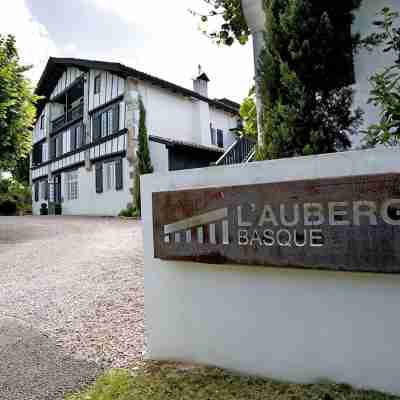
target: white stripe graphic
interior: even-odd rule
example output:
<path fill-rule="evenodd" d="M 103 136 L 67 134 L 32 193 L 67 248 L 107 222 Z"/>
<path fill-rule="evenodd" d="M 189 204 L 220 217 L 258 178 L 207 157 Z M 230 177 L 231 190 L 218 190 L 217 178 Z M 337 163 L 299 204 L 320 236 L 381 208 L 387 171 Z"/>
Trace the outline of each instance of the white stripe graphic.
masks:
<path fill-rule="evenodd" d="M 228 208 L 223 208 L 207 213 L 197 216 L 182 220 L 175 223 L 164 226 L 164 233 L 165 235 L 181 231 L 189 230 L 189 229 L 208 224 L 228 217 Z"/>

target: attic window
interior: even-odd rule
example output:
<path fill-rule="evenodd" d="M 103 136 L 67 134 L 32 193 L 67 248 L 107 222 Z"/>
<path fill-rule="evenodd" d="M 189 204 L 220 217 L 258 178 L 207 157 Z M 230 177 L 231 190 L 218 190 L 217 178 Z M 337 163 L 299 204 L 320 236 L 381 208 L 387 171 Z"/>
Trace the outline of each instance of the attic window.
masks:
<path fill-rule="evenodd" d="M 101 90 L 101 74 L 99 74 L 95 76 L 94 83 L 94 94 L 99 94 Z"/>

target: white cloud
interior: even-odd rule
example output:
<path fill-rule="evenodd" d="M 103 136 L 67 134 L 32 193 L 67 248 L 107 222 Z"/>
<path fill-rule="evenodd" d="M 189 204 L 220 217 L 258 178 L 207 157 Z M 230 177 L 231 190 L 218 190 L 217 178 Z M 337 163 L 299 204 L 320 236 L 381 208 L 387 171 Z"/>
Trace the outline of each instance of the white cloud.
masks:
<path fill-rule="evenodd" d="M 251 45 L 226 47 L 218 47 L 202 34 L 198 28 L 198 21 L 189 13 L 187 9 L 198 9 L 202 2 L 198 0 L 172 0 L 168 1 L 152 0 L 137 2 L 130 0 L 83 0 L 113 14 L 142 32 L 149 38 L 146 43 L 141 43 L 139 47 L 132 37 L 132 49 L 128 49 L 123 53 L 119 51 L 120 57 L 119 61 L 147 72 L 188 87 L 191 85 L 190 79 L 195 73 L 199 63 L 211 78 L 210 87 L 210 96 L 219 97 L 229 97 L 237 101 L 241 101 L 253 83 L 253 77 L 254 71 Z"/>
<path fill-rule="evenodd" d="M 22 63 L 29 65 L 33 65 L 33 68 L 26 74 L 35 82 L 38 80 L 47 60 L 49 56 L 57 54 L 57 48 L 55 44 L 51 39 L 46 28 L 33 18 L 24 0 L 7 1 L 7 6 L 4 6 L 0 15 L 0 33 L 4 35 L 12 34 L 16 37 L 17 45 Z"/>

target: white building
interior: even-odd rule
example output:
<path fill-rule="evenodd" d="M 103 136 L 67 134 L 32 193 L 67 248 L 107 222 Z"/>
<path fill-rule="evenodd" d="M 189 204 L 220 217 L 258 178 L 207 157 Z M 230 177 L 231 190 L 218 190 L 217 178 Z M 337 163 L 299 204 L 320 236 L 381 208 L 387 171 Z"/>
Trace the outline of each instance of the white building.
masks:
<path fill-rule="evenodd" d="M 194 80 L 193 91 L 117 63 L 102 62 L 77 59 L 50 58 L 37 87 L 36 93 L 44 97 L 38 106 L 38 117 L 33 134 L 32 171 L 33 214 L 38 215 L 43 202 L 52 210 L 55 204 L 61 204 L 63 215 L 115 215 L 132 203 L 132 195 L 139 116 L 138 107 L 138 97 L 142 98 L 147 115 L 146 119 L 152 163 L 156 172 L 207 166 L 218 160 L 237 139 L 235 132 L 239 122 L 239 105 L 226 99 L 217 100 L 208 98 L 208 76 L 203 72 Z"/>

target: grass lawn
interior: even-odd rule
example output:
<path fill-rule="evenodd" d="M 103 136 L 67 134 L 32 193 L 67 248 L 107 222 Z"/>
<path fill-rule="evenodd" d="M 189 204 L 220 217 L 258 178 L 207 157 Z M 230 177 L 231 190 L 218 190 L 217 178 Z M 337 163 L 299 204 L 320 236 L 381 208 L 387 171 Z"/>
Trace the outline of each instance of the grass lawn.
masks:
<path fill-rule="evenodd" d="M 349 386 L 327 383 L 322 383 L 311 385 L 299 385 L 279 382 L 260 378 L 237 376 L 222 370 L 213 368 L 179 366 L 175 364 L 157 363 L 149 363 L 132 371 L 122 370 L 112 370 L 98 380 L 94 385 L 81 394 L 68 396 L 65 400 L 179 400 L 231 400 L 235 399 L 252 400 L 336 400 L 392 400 L 400 398 L 372 391 L 356 391 Z"/>

